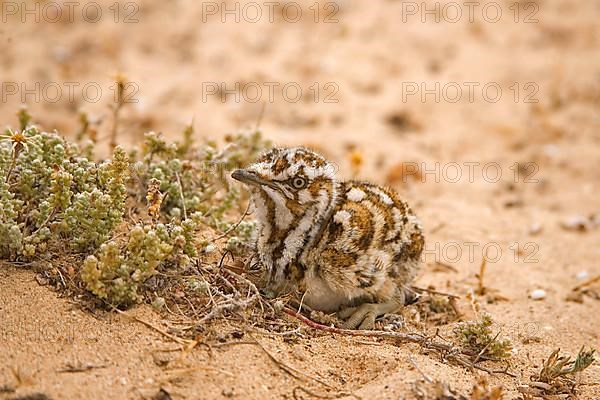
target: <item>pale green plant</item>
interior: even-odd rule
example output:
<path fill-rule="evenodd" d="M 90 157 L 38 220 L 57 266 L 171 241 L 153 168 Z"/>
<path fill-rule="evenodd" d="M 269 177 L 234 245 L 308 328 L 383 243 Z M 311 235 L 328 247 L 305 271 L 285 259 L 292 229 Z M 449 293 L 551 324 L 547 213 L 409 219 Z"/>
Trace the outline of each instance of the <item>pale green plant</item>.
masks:
<path fill-rule="evenodd" d="M 3 211 L 0 215 L 0 232 L 9 232 L 8 243 L 0 247 L 0 254 L 5 258 L 14 259 L 18 257 L 32 258 L 56 247 L 63 247 L 60 242 L 67 242 L 73 251 L 83 252 L 95 249 L 108 239 L 114 228 L 122 222 L 126 193 L 126 181 L 129 175 L 127 156 L 121 147 L 116 148 L 112 160 L 99 164 L 80 156 L 78 147 L 53 133 L 42 132 L 33 126 L 22 132 L 9 131 L 0 145 L 0 180 L 4 181 L 0 189 L 0 199 Z"/>
<path fill-rule="evenodd" d="M 129 232 L 129 239 L 123 249 L 115 242 L 110 242 L 102 245 L 98 253 L 98 257 L 91 255 L 85 259 L 81 272 L 81 278 L 86 285 L 87 289 L 99 297 L 117 305 L 133 303 L 138 300 L 138 288 L 145 280 L 154 275 L 159 264 L 173 252 L 173 246 L 161 238 L 161 234 L 155 229 L 149 226 L 136 226 Z"/>
<path fill-rule="evenodd" d="M 160 134 L 149 132 L 141 149 L 132 149 L 128 154 L 118 145 L 109 161 L 97 162 L 93 160 L 93 143 L 89 142 L 80 147 L 55 133 L 43 132 L 31 124 L 31 117 L 25 109 L 18 113 L 20 130 L 7 130 L 0 138 L 0 235 L 7 240 L 0 241 L 0 258 L 12 260 L 53 259 L 72 255 L 71 260 L 85 260 L 73 283 L 80 279 L 90 292 L 113 305 L 127 305 L 140 300 L 147 280 L 161 270 L 189 265 L 191 260 L 199 256 L 198 248 L 217 247 L 206 238 L 227 237 L 225 248 L 238 254 L 249 249 L 254 223 L 245 221 L 235 225 L 243 201 L 241 193 L 228 179 L 229 170 L 247 165 L 269 144 L 263 140 L 259 132 L 229 136 L 225 147 L 221 151 L 214 142 L 195 143 L 192 125 L 185 129 L 182 143 L 169 143 Z M 133 224 L 129 218 L 133 210 L 136 215 Z M 203 250 L 202 256 L 208 256 L 208 252 Z"/>
<path fill-rule="evenodd" d="M 496 359 L 501 359 L 510 357 L 512 348 L 511 340 L 499 338 L 499 331 L 494 335 L 492 328 L 493 322 L 492 317 L 488 314 L 483 313 L 478 320 L 464 322 L 459 324 L 454 328 L 454 332 L 460 343 L 463 347 L 479 355 Z"/>

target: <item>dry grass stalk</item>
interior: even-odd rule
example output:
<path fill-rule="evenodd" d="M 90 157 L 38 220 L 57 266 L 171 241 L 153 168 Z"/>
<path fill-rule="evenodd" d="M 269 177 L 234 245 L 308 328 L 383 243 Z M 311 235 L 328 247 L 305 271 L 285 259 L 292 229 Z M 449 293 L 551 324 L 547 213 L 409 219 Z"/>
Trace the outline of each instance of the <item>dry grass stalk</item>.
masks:
<path fill-rule="evenodd" d="M 282 310 L 287 314 L 296 318 L 312 328 L 330 333 L 350 336 L 371 337 L 379 337 L 404 342 L 409 342 L 418 344 L 424 348 L 437 351 L 446 359 L 450 361 L 454 361 L 463 366 L 481 370 L 490 374 L 499 373 L 514 377 L 516 376 L 509 372 L 507 368 L 503 370 L 492 370 L 479 364 L 474 363 L 472 360 L 478 357 L 477 353 L 467 349 L 458 348 L 450 344 L 434 341 L 431 337 L 418 333 L 409 333 L 371 330 L 354 330 L 344 329 L 323 325 L 313 321 L 301 314 L 289 308 L 286 307 Z M 478 360 L 491 360 L 485 355 L 481 355 Z"/>

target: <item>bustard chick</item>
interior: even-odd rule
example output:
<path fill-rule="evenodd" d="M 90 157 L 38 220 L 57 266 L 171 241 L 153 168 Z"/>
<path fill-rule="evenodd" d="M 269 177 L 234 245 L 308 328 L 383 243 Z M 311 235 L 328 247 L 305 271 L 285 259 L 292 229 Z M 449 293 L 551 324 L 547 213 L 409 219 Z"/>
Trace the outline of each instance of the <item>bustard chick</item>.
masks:
<path fill-rule="evenodd" d="M 268 273 L 268 288 L 277 293 L 295 290 L 303 292 L 303 302 L 313 309 L 328 312 L 338 312 L 338 317 L 345 319 L 344 328 L 372 329 L 375 320 L 378 316 L 399 311 L 407 301 L 407 287 L 413 280 L 417 271 L 424 241 L 421 224 L 408 205 L 397 197 L 393 190 L 362 182 L 335 180 L 333 165 L 312 150 L 301 148 L 273 148 L 247 168 L 234 171 L 231 177 L 246 184 L 251 193 L 258 222 L 257 249 L 260 260 Z"/>

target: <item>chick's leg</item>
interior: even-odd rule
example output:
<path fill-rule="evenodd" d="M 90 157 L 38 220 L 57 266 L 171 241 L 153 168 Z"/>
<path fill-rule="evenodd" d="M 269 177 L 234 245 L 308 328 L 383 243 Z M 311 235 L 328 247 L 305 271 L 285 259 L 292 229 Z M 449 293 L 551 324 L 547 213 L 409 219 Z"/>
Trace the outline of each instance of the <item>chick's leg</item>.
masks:
<path fill-rule="evenodd" d="M 341 319 L 346 320 L 342 327 L 348 329 L 373 329 L 375 320 L 379 316 L 400 311 L 404 305 L 405 301 L 404 291 L 400 289 L 394 281 L 386 277 L 385 268 L 378 268 L 368 276 L 373 283 L 377 283 L 377 292 L 372 288 L 364 287 L 364 298 L 348 303 L 347 297 L 343 295 L 341 303 L 349 307 L 341 309 L 336 315 Z M 356 275 L 360 275 L 364 278 L 364 274 L 357 273 L 353 274 L 348 272 L 348 267 L 357 261 L 336 248 L 328 248 L 320 254 L 320 267 L 319 274 L 323 281 L 333 288 L 333 292 L 347 293 L 348 289 L 360 286 Z"/>
<path fill-rule="evenodd" d="M 350 307 L 343 309 L 337 313 L 337 316 L 342 319 L 346 320 L 342 326 L 345 329 L 357 329 L 368 330 L 373 329 L 375 320 L 379 316 L 390 313 L 395 313 L 401 310 L 403 306 L 403 302 L 400 302 L 399 299 L 395 298 L 385 303 L 365 303 L 357 307 Z"/>

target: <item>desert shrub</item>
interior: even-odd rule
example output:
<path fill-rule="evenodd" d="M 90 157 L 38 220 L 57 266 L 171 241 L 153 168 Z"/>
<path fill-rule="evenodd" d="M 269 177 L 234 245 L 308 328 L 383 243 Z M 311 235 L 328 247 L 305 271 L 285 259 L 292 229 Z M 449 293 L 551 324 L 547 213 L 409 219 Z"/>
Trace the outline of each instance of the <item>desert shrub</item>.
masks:
<path fill-rule="evenodd" d="M 132 166 L 139 185 L 137 193 L 146 193 L 151 179 L 157 179 L 160 183 L 159 191 L 164 194 L 164 203 L 161 210 L 169 217 L 185 220 L 186 214 L 199 212 L 205 224 L 214 228 L 226 230 L 228 222 L 222 217 L 238 203 L 240 196 L 238 189 L 230 185 L 226 176 L 228 171 L 250 163 L 269 144 L 261 138 L 259 131 L 249 135 L 241 134 L 227 137 L 228 144 L 219 152 L 214 142 L 208 142 L 201 146 L 196 146 L 188 139 L 190 128 L 184 132 L 183 144 L 166 142 L 162 135 L 152 132 L 146 134 L 140 158 Z"/>
<path fill-rule="evenodd" d="M 29 127 L 22 131 L 7 131 L 0 145 L 0 206 L 0 234 L 5 234 L 8 239 L 0 244 L 0 257 L 14 259 L 21 257 L 29 259 L 62 251 L 67 245 L 75 252 L 83 252 L 95 249 L 109 238 L 112 231 L 122 220 L 126 191 L 125 185 L 129 175 L 127 154 L 118 146 L 115 150 L 112 160 L 97 164 L 80 155 L 78 147 L 54 133 L 41 132 L 35 127 Z"/>
<path fill-rule="evenodd" d="M 174 259 L 179 255 L 185 254 L 187 245 L 191 240 L 190 232 L 194 230 L 194 223 L 188 220 L 184 225 L 166 225 L 162 224 L 150 225 L 137 225 L 131 229 L 123 246 L 119 246 L 116 242 L 110 242 L 102 245 L 97 256 L 91 255 L 85 259 L 81 272 L 81 278 L 86 284 L 87 289 L 102 299 L 107 299 L 110 303 L 126 305 L 137 301 L 139 285 L 155 274 L 159 265 L 167 259 Z M 188 228 L 187 233 L 184 226 Z"/>
<path fill-rule="evenodd" d="M 455 327 L 454 332 L 461 345 L 476 354 L 497 359 L 507 358 L 511 356 L 512 344 L 509 339 L 499 339 L 499 331 L 496 335 L 492 330 L 493 321 L 491 315 L 483 313 L 478 320 L 464 322 L 459 324 Z"/>
<path fill-rule="evenodd" d="M 588 368 L 595 360 L 594 355 L 595 349 L 591 348 L 588 350 L 582 347 L 573 361 L 570 356 L 559 356 L 560 349 L 555 350 L 544 362 L 540 372 L 532 378 L 534 380 L 549 384 L 554 384 L 558 382 L 557 386 L 567 383 L 572 383 L 572 376 Z"/>
<path fill-rule="evenodd" d="M 554 350 L 546 360 L 544 360 L 540 371 L 531 376 L 531 381 L 526 385 L 522 385 L 518 388 L 522 395 L 521 399 L 554 398 L 577 398 L 578 387 L 583 384 L 582 380 L 577 375 L 592 365 L 595 360 L 595 349 L 592 348 L 588 349 L 582 346 L 574 360 L 569 356 L 560 355 L 560 349 Z"/>
<path fill-rule="evenodd" d="M 120 146 L 115 147 L 111 159 L 100 162 L 93 161 L 93 147 L 89 143 L 81 147 L 57 134 L 44 132 L 31 125 L 27 112 L 19 112 L 21 129 L 17 131 L 7 130 L 0 138 L 0 235 L 8 240 L 0 241 L 0 259 L 19 260 L 33 260 L 37 258 L 59 258 L 66 255 L 79 257 L 83 264 L 77 277 L 90 292 L 114 305 L 125 305 L 138 301 L 145 281 L 162 268 L 173 268 L 189 263 L 190 259 L 199 255 L 198 249 L 214 248 L 213 238 L 229 239 L 224 246 L 232 252 L 240 252 L 248 248 L 254 226 L 252 222 L 240 221 L 241 193 L 229 184 L 228 171 L 249 164 L 268 144 L 258 132 L 227 137 L 225 147 L 219 150 L 215 142 L 194 143 L 191 126 L 184 131 L 182 142 L 168 143 L 159 133 L 147 133 L 142 148 L 133 148 L 128 155 Z"/>

